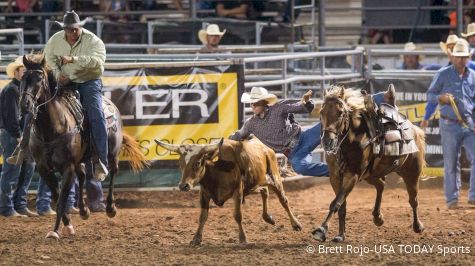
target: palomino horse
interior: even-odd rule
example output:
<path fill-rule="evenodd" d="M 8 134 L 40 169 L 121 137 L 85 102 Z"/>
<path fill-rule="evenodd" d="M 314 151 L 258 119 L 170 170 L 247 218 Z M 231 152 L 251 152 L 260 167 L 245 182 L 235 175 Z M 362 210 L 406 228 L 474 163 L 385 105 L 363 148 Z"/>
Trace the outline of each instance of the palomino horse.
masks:
<path fill-rule="evenodd" d="M 47 238 L 60 239 L 59 227 L 61 218 L 64 225 L 62 233 L 68 235 L 74 234 L 74 228 L 70 222 L 70 218 L 66 208 L 66 204 L 69 192 L 77 175 L 79 182 L 79 206 L 81 219 L 88 219 L 90 212 L 83 199 L 83 186 L 86 176 L 84 162 L 90 157 L 86 155 L 86 151 L 91 142 L 89 136 L 79 129 L 87 125 L 79 125 L 77 115 L 78 106 L 71 102 L 76 101 L 71 90 L 57 88 L 54 76 L 46 67 L 43 57 L 36 55 L 23 56 L 23 60 L 26 70 L 21 82 L 21 107 L 34 114 L 34 119 L 31 131 L 29 146 L 32 155 L 37 164 L 38 172 L 52 191 L 53 199 L 57 201 L 57 214 L 55 226 L 53 231 L 48 232 Z M 107 105 L 112 107 L 116 120 L 114 125 L 108 129 L 108 155 L 110 175 L 110 183 L 106 209 L 107 215 L 112 218 L 117 214 L 113 196 L 114 178 L 118 171 L 118 158 L 121 147 L 130 159 L 130 163 L 134 171 L 140 171 L 148 164 L 134 138 L 122 132 L 122 124 L 119 112 L 115 105 L 107 99 L 103 98 Z M 53 174 L 57 171 L 62 175 L 62 184 L 60 193 L 58 181 Z"/>
<path fill-rule="evenodd" d="M 372 147 L 379 144 L 373 142 L 369 132 L 365 114 L 366 110 L 362 94 L 358 91 L 335 87 L 331 91 L 326 92 L 321 112 L 322 137 L 322 144 L 325 151 L 330 173 L 330 182 L 336 195 L 335 199 L 331 202 L 328 215 L 321 226 L 312 232 L 313 237 L 320 241 L 325 241 L 328 230 L 328 223 L 332 215 L 338 212 L 339 222 L 339 234 L 332 240 L 336 242 L 344 241 L 345 237 L 346 199 L 354 187 L 359 181 L 364 180 L 375 186 L 377 193 L 373 213 L 373 221 L 376 226 L 381 226 L 384 222 L 380 209 L 383 190 L 385 184 L 384 177 L 391 172 L 395 172 L 403 178 L 408 192 L 410 205 L 413 211 L 413 231 L 420 234 L 424 228 L 418 217 L 418 199 L 417 199 L 420 176 L 425 165 L 425 134 L 421 129 L 411 123 L 414 133 L 414 138 L 418 151 L 404 155 L 394 156 L 374 154 Z"/>

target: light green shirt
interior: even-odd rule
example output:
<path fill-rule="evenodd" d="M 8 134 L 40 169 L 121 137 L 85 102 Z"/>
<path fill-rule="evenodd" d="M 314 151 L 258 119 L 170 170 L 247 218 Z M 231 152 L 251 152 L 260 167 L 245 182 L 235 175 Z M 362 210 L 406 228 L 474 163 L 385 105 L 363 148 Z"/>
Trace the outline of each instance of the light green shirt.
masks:
<path fill-rule="evenodd" d="M 49 39 L 45 47 L 44 52 L 47 65 L 50 67 L 57 78 L 62 74 L 69 78 L 72 82 L 81 83 L 100 78 L 104 70 L 104 66 L 106 58 L 106 51 L 104 42 L 93 33 L 83 28 L 80 36 L 77 42 L 72 46 L 67 42 L 64 30 L 58 32 Z M 60 56 L 73 56 L 73 63 L 66 64 L 62 66 Z"/>

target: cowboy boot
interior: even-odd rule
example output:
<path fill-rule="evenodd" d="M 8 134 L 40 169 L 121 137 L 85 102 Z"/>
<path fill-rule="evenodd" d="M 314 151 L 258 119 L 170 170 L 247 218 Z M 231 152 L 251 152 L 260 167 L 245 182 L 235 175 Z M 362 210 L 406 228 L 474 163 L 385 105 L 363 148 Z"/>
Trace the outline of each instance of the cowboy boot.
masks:
<path fill-rule="evenodd" d="M 13 153 L 10 157 L 7 158 L 7 163 L 11 164 L 12 165 L 17 165 L 17 166 L 22 164 L 25 157 L 25 151 L 19 147 L 21 146 L 19 145 L 17 145 Z"/>

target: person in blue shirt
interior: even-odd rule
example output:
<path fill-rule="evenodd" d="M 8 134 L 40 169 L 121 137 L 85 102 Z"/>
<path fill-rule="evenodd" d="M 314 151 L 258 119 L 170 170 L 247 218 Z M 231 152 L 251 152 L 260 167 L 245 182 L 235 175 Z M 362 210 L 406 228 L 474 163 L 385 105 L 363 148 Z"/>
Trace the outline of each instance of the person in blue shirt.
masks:
<path fill-rule="evenodd" d="M 410 54 L 406 54 L 402 56 L 403 62 L 403 63 L 400 68 L 400 69 L 407 70 L 436 70 L 440 69 L 440 65 L 424 64 L 420 63 L 421 57 L 420 55 Z M 413 42 L 409 42 L 405 44 L 404 49 L 405 52 L 421 51 L 422 49 L 414 44 Z"/>
<path fill-rule="evenodd" d="M 459 160 L 462 145 L 464 147 L 471 166 L 469 196 L 468 203 L 475 206 L 475 129 L 472 114 L 475 107 L 475 71 L 466 67 L 471 55 L 468 44 L 465 40 L 458 40 L 455 45 L 452 52 L 452 64 L 441 69 L 437 72 L 427 92 L 428 101 L 426 107 L 426 111 L 421 126 L 424 128 L 428 126 L 428 121 L 434 113 L 437 106 L 439 106 L 440 112 L 440 118 L 439 122 L 444 165 L 444 190 L 447 206 L 450 209 L 457 208 L 461 185 Z M 453 98 L 457 109 L 451 104 Z"/>

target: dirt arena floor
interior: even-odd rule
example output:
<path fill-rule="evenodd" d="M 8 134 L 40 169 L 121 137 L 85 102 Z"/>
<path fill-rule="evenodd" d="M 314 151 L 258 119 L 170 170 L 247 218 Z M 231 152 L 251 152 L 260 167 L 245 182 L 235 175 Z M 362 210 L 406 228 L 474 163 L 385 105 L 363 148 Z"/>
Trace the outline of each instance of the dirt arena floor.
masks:
<path fill-rule="evenodd" d="M 89 220 L 83 221 L 76 215 L 72 217 L 77 233 L 74 238 L 62 238 L 59 242 L 44 239 L 53 222 L 53 217 L 27 218 L 0 218 L 0 265 L 28 265 L 32 264 L 63 265 L 69 264 L 143 265 L 169 264 L 252 265 L 284 264 L 288 265 L 327 264 L 389 264 L 393 265 L 420 264 L 440 264 L 463 265 L 473 264 L 475 249 L 475 207 L 466 205 L 467 192 L 465 188 L 461 198 L 461 208 L 457 210 L 447 210 L 444 203 L 442 189 L 423 185 L 420 194 L 420 216 L 426 230 L 421 234 L 415 234 L 411 228 L 412 214 L 403 185 L 393 181 L 392 188 L 387 188 L 384 194 L 382 208 L 385 220 L 384 226 L 379 227 L 373 226 L 371 212 L 375 195 L 374 189 L 365 184 L 360 184 L 349 197 L 347 219 L 347 240 L 342 245 L 329 242 L 321 243 L 312 240 L 310 232 L 321 223 L 334 194 L 326 180 L 287 183 L 286 187 L 291 206 L 305 228 L 300 232 L 293 232 L 288 219 L 274 194 L 270 198 L 270 210 L 276 221 L 276 226 L 267 225 L 261 218 L 262 202 L 259 194 L 249 196 L 243 208 L 244 225 L 250 244 L 238 245 L 238 230 L 232 216 L 232 201 L 228 202 L 221 208 L 213 206 L 204 232 L 202 246 L 190 248 L 189 243 L 197 227 L 199 212 L 197 192 L 184 193 L 179 191 L 165 192 L 117 193 L 119 209 L 118 216 L 110 220 L 104 213 L 92 214 Z M 332 238 L 337 232 L 337 219 L 333 219 L 328 237 Z"/>

